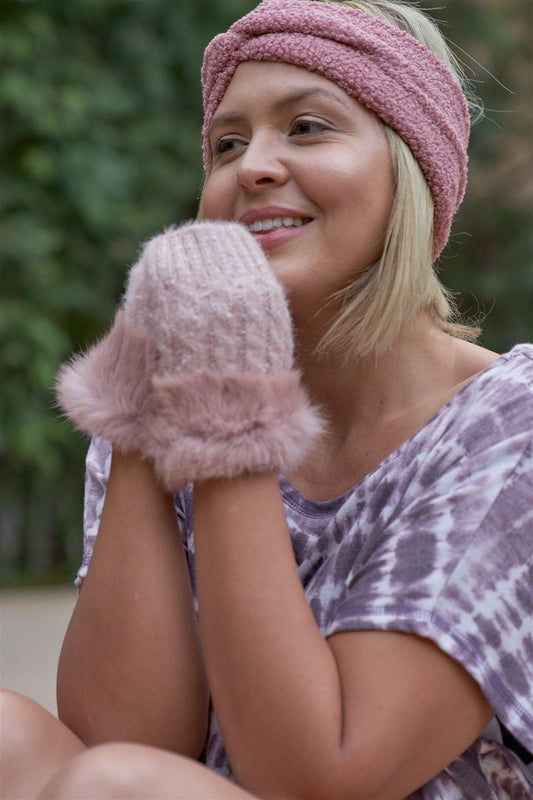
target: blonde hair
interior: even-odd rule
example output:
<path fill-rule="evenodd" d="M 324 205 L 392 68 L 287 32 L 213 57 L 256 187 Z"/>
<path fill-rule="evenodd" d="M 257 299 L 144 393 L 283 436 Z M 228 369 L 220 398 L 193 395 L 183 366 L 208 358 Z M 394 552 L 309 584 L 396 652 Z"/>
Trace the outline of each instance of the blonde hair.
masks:
<path fill-rule="evenodd" d="M 479 327 L 461 319 L 452 293 L 440 282 L 433 261 L 433 200 L 426 180 L 410 149 L 394 130 L 383 123 L 388 140 L 395 183 L 395 194 L 381 257 L 331 299 L 341 303 L 340 311 L 318 346 L 319 355 L 333 351 L 359 357 L 378 355 L 389 349 L 402 329 L 425 309 L 435 327 L 457 338 L 474 340 L 482 333 Z M 482 116 L 482 107 L 468 85 L 463 71 L 434 22 L 420 10 L 399 0 L 340 0 L 341 4 L 372 14 L 412 35 L 421 42 L 449 67 L 463 88 L 474 120 Z M 339 0 L 315 0 L 319 2 L 339 2 Z"/>

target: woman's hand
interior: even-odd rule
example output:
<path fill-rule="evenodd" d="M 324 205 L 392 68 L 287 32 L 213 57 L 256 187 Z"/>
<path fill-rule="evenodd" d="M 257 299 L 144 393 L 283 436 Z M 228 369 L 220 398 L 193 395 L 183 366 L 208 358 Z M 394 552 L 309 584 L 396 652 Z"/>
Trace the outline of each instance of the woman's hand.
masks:
<path fill-rule="evenodd" d="M 320 418 L 310 405 L 293 368 L 292 325 L 285 295 L 258 244 L 243 226 L 229 222 L 190 223 L 155 237 L 146 245 L 137 264 L 131 270 L 123 304 L 110 335 L 85 355 L 63 368 L 58 383 L 59 402 L 78 428 L 106 439 L 123 452 L 138 450 L 153 462 L 157 475 L 169 491 L 182 487 L 191 481 L 213 477 L 233 477 L 243 472 L 279 468 L 285 472 L 298 463 L 322 430 Z"/>
<path fill-rule="evenodd" d="M 208 222 L 184 225 L 151 240 L 130 276 L 124 310 L 138 326 L 148 331 L 157 348 L 157 365 L 153 379 L 153 409 L 147 425 L 144 453 L 152 459 L 157 473 L 168 490 L 176 489 L 191 481 L 214 477 L 232 477 L 251 470 L 288 469 L 300 460 L 321 431 L 321 421 L 301 388 L 298 374 L 293 368 L 292 324 L 284 292 L 269 266 L 263 251 L 244 227 L 232 222 Z"/>

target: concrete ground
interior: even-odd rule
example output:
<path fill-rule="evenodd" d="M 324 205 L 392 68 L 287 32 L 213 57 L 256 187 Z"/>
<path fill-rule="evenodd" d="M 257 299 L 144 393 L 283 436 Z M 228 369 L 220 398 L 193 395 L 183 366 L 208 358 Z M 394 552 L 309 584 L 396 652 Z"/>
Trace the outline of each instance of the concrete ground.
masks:
<path fill-rule="evenodd" d="M 53 714 L 57 715 L 55 684 L 58 659 L 62 642 L 78 594 L 72 585 L 58 588 L 12 589 L 0 591 L 0 687 L 15 690 L 37 701 Z"/>

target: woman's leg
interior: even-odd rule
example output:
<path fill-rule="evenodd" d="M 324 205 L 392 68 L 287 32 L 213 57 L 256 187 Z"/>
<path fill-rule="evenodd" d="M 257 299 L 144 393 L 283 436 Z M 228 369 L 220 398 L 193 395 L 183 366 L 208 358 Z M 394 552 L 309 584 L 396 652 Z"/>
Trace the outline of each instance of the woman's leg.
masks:
<path fill-rule="evenodd" d="M 155 748 L 137 744 L 121 743 L 96 746 L 75 757 L 53 777 L 39 796 L 40 800 L 141 800 L 229 800 L 257 800 L 253 796 L 201 764 L 186 757 Z"/>
<path fill-rule="evenodd" d="M 181 800 L 255 800 L 254 796 L 197 762 L 180 755 L 138 744 L 104 744 L 89 749 L 62 723 L 32 700 L 10 691 L 0 690 L 0 799 L 5 800 L 105 800 Z"/>
<path fill-rule="evenodd" d="M 61 767 L 74 756 L 85 750 L 83 743 L 55 717 L 33 701 L 17 693 L 1 689 L 0 694 L 0 797 L 4 800 L 28 800 L 36 797 L 42 788 Z"/>

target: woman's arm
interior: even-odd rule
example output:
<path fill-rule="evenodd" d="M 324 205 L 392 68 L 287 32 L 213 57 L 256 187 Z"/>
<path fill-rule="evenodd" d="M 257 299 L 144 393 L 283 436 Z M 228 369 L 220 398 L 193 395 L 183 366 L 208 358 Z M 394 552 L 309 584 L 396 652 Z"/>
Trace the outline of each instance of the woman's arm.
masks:
<path fill-rule="evenodd" d="M 113 453 L 109 482 L 93 556 L 63 644 L 58 671 L 58 706 L 60 718 L 87 744 L 118 740 L 134 741 L 164 747 L 194 757 L 198 756 L 204 744 L 208 717 L 208 693 L 184 551 L 171 496 L 160 489 L 153 476 L 151 466 L 136 455 L 122 456 Z"/>
<path fill-rule="evenodd" d="M 390 800 L 404 797 L 439 772 L 474 741 L 492 717 L 492 711 L 469 675 L 428 640 L 412 635 L 373 631 L 336 634 L 328 642 L 321 636 L 303 592 L 294 559 L 276 479 L 270 475 L 242 477 L 233 481 L 209 481 L 195 488 L 196 561 L 202 642 L 213 700 L 232 767 L 240 784 L 261 796 Z"/>

